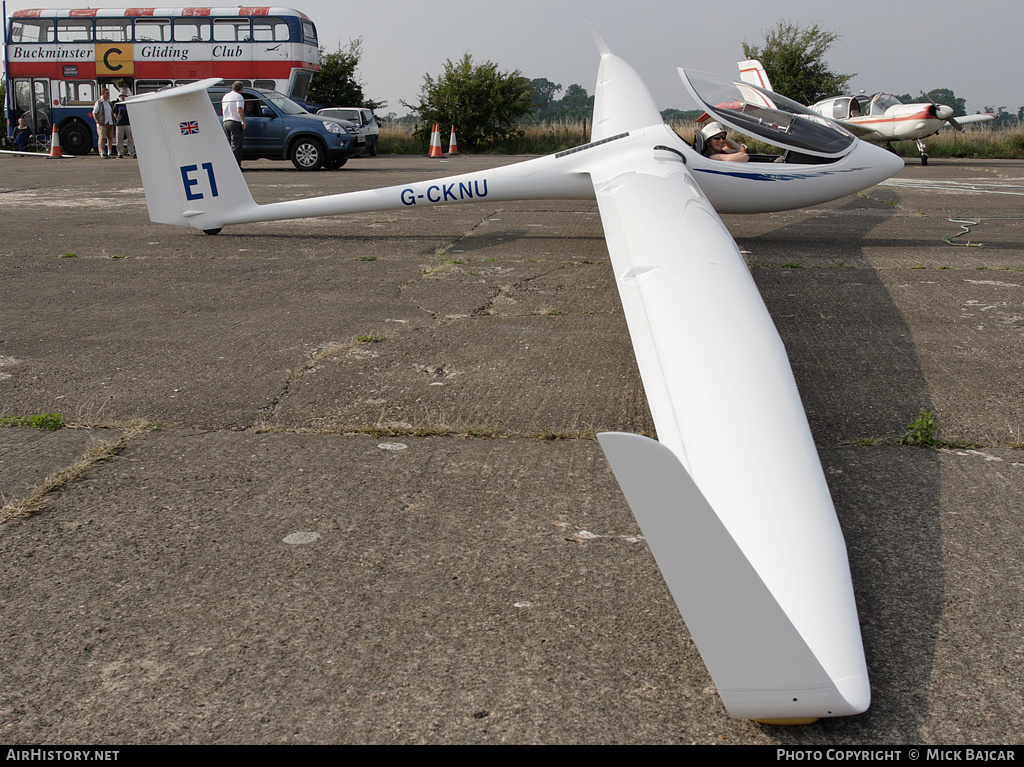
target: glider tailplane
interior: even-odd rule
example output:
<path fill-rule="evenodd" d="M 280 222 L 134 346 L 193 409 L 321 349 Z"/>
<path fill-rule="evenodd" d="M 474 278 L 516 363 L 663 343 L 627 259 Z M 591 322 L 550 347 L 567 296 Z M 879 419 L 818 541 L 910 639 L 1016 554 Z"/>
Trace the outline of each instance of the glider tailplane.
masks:
<path fill-rule="evenodd" d="M 176 88 L 172 91 L 141 95 L 127 101 L 138 153 L 139 164 L 151 221 L 206 230 L 220 229 L 224 221 L 244 210 L 256 206 L 232 153 L 220 121 L 206 90 L 220 80 L 208 79 Z"/>

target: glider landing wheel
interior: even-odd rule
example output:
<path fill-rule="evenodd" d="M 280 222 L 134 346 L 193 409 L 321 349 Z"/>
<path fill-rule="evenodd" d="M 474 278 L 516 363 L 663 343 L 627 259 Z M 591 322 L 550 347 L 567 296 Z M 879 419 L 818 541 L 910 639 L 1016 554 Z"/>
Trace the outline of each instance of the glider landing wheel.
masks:
<path fill-rule="evenodd" d="M 213 229 L 209 229 L 203 230 L 205 234 L 210 235 L 216 235 L 220 233 L 222 229 L 223 228 L 215 228 Z"/>
<path fill-rule="evenodd" d="M 923 166 L 927 166 L 928 164 L 928 160 L 929 158 L 927 154 L 922 153 L 921 156 L 921 165 Z"/>

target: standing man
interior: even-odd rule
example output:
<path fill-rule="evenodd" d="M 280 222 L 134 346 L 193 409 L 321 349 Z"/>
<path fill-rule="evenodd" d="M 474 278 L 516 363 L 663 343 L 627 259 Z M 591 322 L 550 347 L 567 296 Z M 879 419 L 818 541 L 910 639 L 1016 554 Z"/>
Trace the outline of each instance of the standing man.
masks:
<path fill-rule="evenodd" d="M 235 81 L 231 90 L 222 98 L 222 116 L 224 129 L 228 137 L 232 151 L 239 166 L 241 169 L 243 142 L 243 134 L 245 126 L 244 101 L 242 94 L 243 85 L 241 81 Z"/>
<path fill-rule="evenodd" d="M 118 158 L 127 157 L 136 157 L 136 153 L 128 111 L 125 102 L 130 95 L 127 90 L 122 90 L 119 99 L 114 105 L 116 127 L 115 128 L 115 145 Z M 124 143 L 124 151 L 122 155 L 122 147 Z"/>
<path fill-rule="evenodd" d="M 93 118 L 96 124 L 98 139 L 98 151 L 102 159 L 113 157 L 113 145 L 115 120 L 113 108 L 109 100 L 110 96 L 107 86 L 100 86 L 103 88 L 100 99 L 94 104 L 93 113 Z"/>

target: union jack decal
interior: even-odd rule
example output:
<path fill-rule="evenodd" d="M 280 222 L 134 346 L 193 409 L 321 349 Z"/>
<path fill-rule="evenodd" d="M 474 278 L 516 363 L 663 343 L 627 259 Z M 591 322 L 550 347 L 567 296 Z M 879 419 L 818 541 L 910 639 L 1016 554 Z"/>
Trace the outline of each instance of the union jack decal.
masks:
<path fill-rule="evenodd" d="M 188 135 L 197 134 L 199 131 L 199 126 L 197 121 L 193 120 L 191 121 L 182 122 L 179 124 L 181 135 Z"/>

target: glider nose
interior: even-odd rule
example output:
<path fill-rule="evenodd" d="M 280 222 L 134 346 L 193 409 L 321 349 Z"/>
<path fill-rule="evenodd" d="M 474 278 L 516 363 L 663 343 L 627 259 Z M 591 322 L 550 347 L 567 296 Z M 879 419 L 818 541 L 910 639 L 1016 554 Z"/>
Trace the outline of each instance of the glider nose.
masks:
<path fill-rule="evenodd" d="M 894 153 L 877 145 L 859 140 L 856 150 L 856 164 L 864 167 L 867 177 L 878 183 L 896 174 L 905 167 L 903 159 Z"/>

